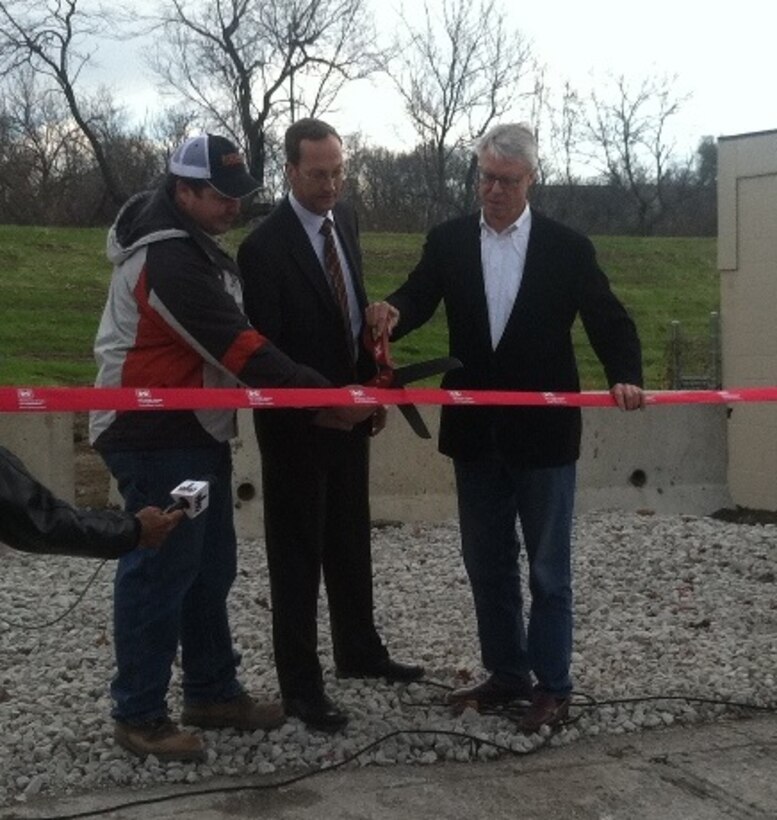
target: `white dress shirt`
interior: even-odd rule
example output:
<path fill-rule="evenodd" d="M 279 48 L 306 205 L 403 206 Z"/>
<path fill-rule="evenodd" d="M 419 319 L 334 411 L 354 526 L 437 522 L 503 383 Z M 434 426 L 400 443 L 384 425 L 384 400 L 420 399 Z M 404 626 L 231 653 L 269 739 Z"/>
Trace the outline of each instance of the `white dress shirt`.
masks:
<path fill-rule="evenodd" d="M 497 232 L 487 224 L 481 212 L 480 222 L 481 232 L 481 257 L 491 336 L 492 348 L 496 350 L 514 305 L 522 280 L 531 225 L 531 213 L 528 203 L 519 218 L 505 230 Z"/>

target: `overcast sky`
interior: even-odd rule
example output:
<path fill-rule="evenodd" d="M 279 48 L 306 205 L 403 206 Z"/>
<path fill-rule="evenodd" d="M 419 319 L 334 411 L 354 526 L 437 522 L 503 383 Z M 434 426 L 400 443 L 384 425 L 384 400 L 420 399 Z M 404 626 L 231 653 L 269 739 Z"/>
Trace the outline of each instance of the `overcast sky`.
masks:
<path fill-rule="evenodd" d="M 529 4 L 506 0 L 510 22 L 532 41 L 534 53 L 547 67 L 551 81 L 560 86 L 565 78 L 582 91 L 610 72 L 638 79 L 648 74 L 677 74 L 677 94 L 691 94 L 674 123 L 677 143 L 692 150 L 703 135 L 720 136 L 777 128 L 777 45 L 777 2 L 773 0 L 742 0 L 726 5 L 698 0 L 656 0 L 638 4 L 624 0 L 589 0 L 583 3 L 566 0 L 546 0 Z M 412 132 L 405 120 L 398 94 L 385 79 L 374 83 L 364 81 L 347 88 L 340 100 L 339 110 L 328 117 L 343 134 L 360 130 L 371 143 L 393 148 L 412 146 Z M 153 110 L 159 99 L 133 44 L 118 43 L 98 52 L 102 67 L 99 76 L 113 87 L 120 99 L 136 117 Z M 377 20 L 384 28 L 393 18 L 393 0 L 373 0 L 381 8 Z M 419 0 L 409 0 L 408 7 L 419 6 Z"/>

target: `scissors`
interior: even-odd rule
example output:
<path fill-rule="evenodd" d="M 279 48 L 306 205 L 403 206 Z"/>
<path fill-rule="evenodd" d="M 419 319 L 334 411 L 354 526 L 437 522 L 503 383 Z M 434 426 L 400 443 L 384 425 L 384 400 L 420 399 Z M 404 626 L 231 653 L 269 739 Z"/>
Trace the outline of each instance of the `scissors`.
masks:
<path fill-rule="evenodd" d="M 378 371 L 377 375 L 368 382 L 366 386 L 382 388 L 402 388 L 412 382 L 448 372 L 450 370 L 462 367 L 462 362 L 454 357 L 442 357 L 398 367 L 393 366 L 389 351 L 388 333 L 384 332 L 379 338 L 374 339 L 367 329 L 364 335 L 364 341 L 374 358 Z M 431 435 L 416 406 L 409 403 L 397 405 L 400 411 L 416 434 L 421 438 L 430 439 Z"/>

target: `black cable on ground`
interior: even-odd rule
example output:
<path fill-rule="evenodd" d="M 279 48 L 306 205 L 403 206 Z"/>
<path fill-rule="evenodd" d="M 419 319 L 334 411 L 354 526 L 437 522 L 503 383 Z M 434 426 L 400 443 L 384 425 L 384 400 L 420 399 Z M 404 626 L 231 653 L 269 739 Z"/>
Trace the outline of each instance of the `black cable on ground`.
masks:
<path fill-rule="evenodd" d="M 662 701 L 682 701 L 710 705 L 716 705 L 777 714 L 777 706 L 763 706 L 755 704 L 715 698 L 706 698 L 687 695 L 650 695 L 626 698 L 615 698 L 599 700 L 585 692 L 573 691 L 571 707 L 584 710 L 613 705 Z M 508 705 L 478 709 L 478 714 L 504 717 L 513 720 L 522 716 L 528 706 Z M 449 705 L 444 701 L 412 702 L 400 699 L 401 705 L 411 708 L 423 708 Z M 432 680 L 423 680 L 424 684 L 448 691 L 454 690 L 452 686 Z M 581 714 L 562 722 L 561 726 L 566 726 L 578 721 Z"/>
<path fill-rule="evenodd" d="M 58 623 L 68 616 L 79 605 L 94 582 L 102 568 L 106 564 L 108 559 L 104 559 L 99 564 L 74 602 L 68 607 L 58 616 L 52 620 L 38 624 L 26 624 L 22 622 L 14 622 L 0 615 L 0 622 L 10 627 L 25 630 L 38 630 L 50 627 Z"/>
<path fill-rule="evenodd" d="M 123 802 L 99 809 L 70 814 L 39 817 L 34 820 L 78 820 L 111 812 L 202 796 L 236 793 L 243 791 L 265 791 L 289 786 L 312 777 L 339 769 L 389 740 L 404 735 L 432 735 L 453 737 L 467 741 L 475 748 L 488 747 L 516 757 L 525 757 L 546 747 L 555 732 L 576 722 L 582 717 L 582 712 L 561 723 L 537 745 L 527 750 L 518 750 L 469 733 L 450 730 L 420 729 L 397 729 L 382 736 L 338 762 L 325 766 L 306 770 L 296 775 L 266 783 L 194 789 L 162 796 Z M 618 704 L 648 702 L 663 700 L 673 701 L 680 700 L 688 702 L 731 707 L 777 714 L 777 706 L 763 706 L 740 702 L 680 695 L 651 696 L 598 700 L 584 692 L 574 692 L 572 707 L 583 710 Z M 511 720 L 521 715 L 524 710 L 505 708 L 479 712 L 480 714 L 497 715 Z M 444 689 L 452 689 L 448 685 L 429 680 L 421 683 Z M 443 702 L 432 702 L 424 705 L 443 706 Z M 411 704 L 403 702 L 407 706 L 420 706 L 425 704 Z"/>
<path fill-rule="evenodd" d="M 384 735 L 341 760 L 329 765 L 306 770 L 297 775 L 266 783 L 195 789 L 170 794 L 165 796 L 127 801 L 98 809 L 63 815 L 41 816 L 34 820 L 78 820 L 82 818 L 98 816 L 106 813 L 169 802 L 175 800 L 219 794 L 227 794 L 245 791 L 263 791 L 286 787 L 315 776 L 336 770 L 357 759 L 390 739 L 404 735 L 423 735 L 450 736 L 469 741 L 474 747 L 487 746 L 515 756 L 524 756 L 534 753 L 547 744 L 547 738 L 542 744 L 529 750 L 518 750 L 468 733 L 449 730 L 419 729 L 398 729 Z"/>

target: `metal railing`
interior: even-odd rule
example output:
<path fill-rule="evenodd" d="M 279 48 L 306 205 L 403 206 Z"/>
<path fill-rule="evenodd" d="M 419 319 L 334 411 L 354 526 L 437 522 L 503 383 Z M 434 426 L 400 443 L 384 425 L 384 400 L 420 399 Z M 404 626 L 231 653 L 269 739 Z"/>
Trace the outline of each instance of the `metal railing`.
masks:
<path fill-rule="evenodd" d="M 669 325 L 669 383 L 671 389 L 718 389 L 722 386 L 720 317 L 718 312 L 710 312 L 708 336 L 685 336 L 680 321 L 674 320 Z"/>

